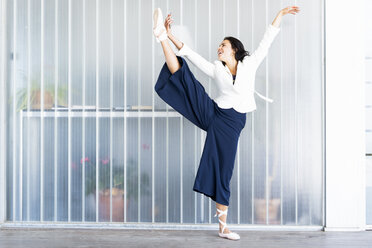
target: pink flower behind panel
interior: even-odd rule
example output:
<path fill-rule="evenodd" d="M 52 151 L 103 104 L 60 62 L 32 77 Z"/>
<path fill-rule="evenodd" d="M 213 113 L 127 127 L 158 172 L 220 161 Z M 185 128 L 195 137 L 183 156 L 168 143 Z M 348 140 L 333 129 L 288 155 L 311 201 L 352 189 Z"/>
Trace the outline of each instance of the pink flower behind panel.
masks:
<path fill-rule="evenodd" d="M 142 148 L 145 150 L 149 150 L 150 149 L 150 145 L 148 144 L 142 144 Z"/>
<path fill-rule="evenodd" d="M 103 165 L 105 165 L 109 163 L 110 162 L 109 158 L 105 158 L 107 159 L 102 159 L 101 161 Z"/>
<path fill-rule="evenodd" d="M 83 164 L 83 162 L 89 162 L 90 161 L 88 157 L 84 157 L 86 158 L 82 158 L 80 163 Z"/>

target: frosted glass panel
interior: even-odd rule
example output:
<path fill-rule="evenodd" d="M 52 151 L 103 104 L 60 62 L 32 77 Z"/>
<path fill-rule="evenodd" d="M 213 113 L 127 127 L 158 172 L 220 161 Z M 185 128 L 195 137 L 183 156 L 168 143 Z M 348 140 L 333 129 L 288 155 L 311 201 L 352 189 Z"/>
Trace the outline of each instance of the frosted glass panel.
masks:
<path fill-rule="evenodd" d="M 293 1 L 227 0 L 197 0 L 193 1 L 145 0 L 7 0 L 7 51 L 10 55 L 6 63 L 7 106 L 7 221 L 156 223 L 217 224 L 217 218 L 213 218 L 216 204 L 210 199 L 192 190 L 204 144 L 206 133 L 168 106 L 154 91 L 156 80 L 165 61 L 161 47 L 151 34 L 152 10 L 156 7 L 162 8 L 164 14 L 171 12 L 175 20 L 174 29 L 181 39 L 210 62 L 217 59 L 217 48 L 224 36 L 234 36 L 240 39 L 251 54 L 256 49 L 266 29 L 281 8 L 292 5 Z M 275 225 L 323 225 L 322 150 L 322 1 L 296 1 L 303 10 L 300 15 L 284 17 L 279 34 L 256 73 L 256 89 L 275 100 L 271 104 L 256 98 L 257 110 L 247 114 L 246 126 L 241 132 L 231 185 L 231 201 L 228 223 Z M 190 63 L 190 68 L 212 98 L 217 97 L 214 82 Z"/>

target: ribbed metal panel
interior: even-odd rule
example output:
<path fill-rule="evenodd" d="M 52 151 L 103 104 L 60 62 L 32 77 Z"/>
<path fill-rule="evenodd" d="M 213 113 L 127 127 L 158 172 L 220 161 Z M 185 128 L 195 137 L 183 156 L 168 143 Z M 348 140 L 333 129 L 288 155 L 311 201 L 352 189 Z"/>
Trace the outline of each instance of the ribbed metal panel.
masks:
<path fill-rule="evenodd" d="M 123 0 L 36 1 L 24 0 L 6 0 L 8 10 L 7 27 L 10 31 L 6 51 L 13 54 L 13 58 L 5 61 L 8 71 L 1 74 L 9 83 L 6 94 L 11 103 L 7 110 L 7 122 L 10 126 L 7 139 L 7 174 L 12 179 L 8 181 L 7 201 L 9 221 L 96 222 L 214 224 L 215 203 L 209 198 L 191 191 L 207 134 L 195 126 L 160 99 L 154 91 L 156 80 L 164 61 L 161 48 L 151 34 L 152 10 L 161 6 L 165 15 L 171 11 L 176 23 L 190 30 L 190 46 L 210 61 L 216 60 L 216 49 L 224 36 L 237 36 L 251 53 L 256 49 L 266 29 L 282 6 L 293 4 L 285 0 L 215 1 Z M 322 150 L 322 66 L 323 51 L 322 44 L 322 2 L 294 1 L 296 5 L 308 7 L 308 13 L 298 17 L 289 16 L 283 19 L 281 32 L 275 40 L 267 57 L 257 71 L 256 88 L 274 98 L 272 105 L 256 98 L 257 111 L 247 114 L 247 122 L 239 141 L 231 187 L 229 222 L 234 224 L 323 226 Z M 190 63 L 190 67 L 211 97 L 215 98 L 214 82 Z M 32 96 L 34 77 L 40 90 L 40 108 L 34 108 Z M 26 88 L 26 107 L 22 110 L 17 109 L 19 98 L 17 91 Z M 48 108 L 47 98 L 50 82 L 53 86 L 53 109 Z M 310 25 L 314 30 L 314 37 L 303 38 L 304 28 Z M 106 185 L 109 195 L 106 203 L 101 186 Z M 127 106 L 152 106 L 149 110 Z M 93 184 L 95 193 L 86 194 Z M 117 188 L 113 187 L 118 180 L 123 180 Z M 66 93 L 66 97 L 57 97 L 62 93 Z M 304 68 L 310 68 L 311 76 Z M 122 173 L 120 179 L 115 172 Z M 17 25 L 24 22 L 28 25 Z"/>

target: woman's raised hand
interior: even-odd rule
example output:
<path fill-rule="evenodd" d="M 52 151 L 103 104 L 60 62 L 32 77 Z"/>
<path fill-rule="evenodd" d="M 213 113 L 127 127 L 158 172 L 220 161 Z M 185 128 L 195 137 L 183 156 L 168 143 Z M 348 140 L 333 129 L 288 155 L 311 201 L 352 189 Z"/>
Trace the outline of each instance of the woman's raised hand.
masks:
<path fill-rule="evenodd" d="M 296 15 L 300 10 L 298 6 L 289 6 L 279 11 L 277 15 L 272 23 L 273 26 L 278 27 L 279 27 L 281 22 L 282 16 L 289 14 L 291 14 Z"/>
<path fill-rule="evenodd" d="M 165 26 L 167 34 L 171 34 L 171 25 L 169 25 L 173 23 L 173 20 L 171 14 L 168 14 L 165 20 L 164 26 Z"/>
<path fill-rule="evenodd" d="M 170 39 L 177 48 L 179 50 L 183 47 L 183 43 L 180 41 L 175 37 L 173 35 L 171 32 L 171 25 L 173 22 L 172 16 L 170 12 L 165 19 L 165 23 L 164 24 L 168 38 Z"/>
<path fill-rule="evenodd" d="M 165 26 L 167 34 L 170 35 L 171 33 L 171 28 L 170 24 L 174 23 L 173 22 L 173 20 L 171 14 L 168 14 L 165 20 L 164 26 Z"/>
<path fill-rule="evenodd" d="M 297 6 L 290 6 L 288 7 L 287 7 L 281 10 L 280 12 L 283 16 L 287 14 L 292 14 L 294 15 L 300 11 L 299 7 Z"/>

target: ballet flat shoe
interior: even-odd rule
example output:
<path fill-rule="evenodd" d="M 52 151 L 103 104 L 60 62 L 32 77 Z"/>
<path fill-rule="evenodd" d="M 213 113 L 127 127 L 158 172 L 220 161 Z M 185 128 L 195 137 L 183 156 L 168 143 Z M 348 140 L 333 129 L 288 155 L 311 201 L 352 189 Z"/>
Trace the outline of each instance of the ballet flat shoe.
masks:
<path fill-rule="evenodd" d="M 156 8 L 154 11 L 153 16 L 153 33 L 156 38 L 156 42 L 160 42 L 167 39 L 166 29 L 165 28 L 163 22 L 163 17 L 162 12 L 160 8 Z"/>

